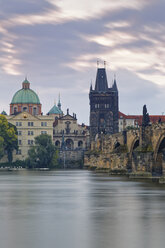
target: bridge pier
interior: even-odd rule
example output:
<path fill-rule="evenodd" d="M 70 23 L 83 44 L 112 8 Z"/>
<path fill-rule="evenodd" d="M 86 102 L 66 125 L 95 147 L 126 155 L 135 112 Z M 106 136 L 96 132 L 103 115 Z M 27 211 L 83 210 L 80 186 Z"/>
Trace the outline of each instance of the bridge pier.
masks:
<path fill-rule="evenodd" d="M 165 176 L 165 161 L 163 159 L 162 164 L 162 176 Z"/>

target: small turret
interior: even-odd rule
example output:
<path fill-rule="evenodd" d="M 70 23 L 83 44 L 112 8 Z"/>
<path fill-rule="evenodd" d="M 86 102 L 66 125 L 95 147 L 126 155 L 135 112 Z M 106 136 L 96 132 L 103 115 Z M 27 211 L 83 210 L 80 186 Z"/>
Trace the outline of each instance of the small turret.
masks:
<path fill-rule="evenodd" d="M 91 92 L 93 90 L 92 86 L 92 82 L 91 81 L 90 90 Z"/>
<path fill-rule="evenodd" d="M 113 85 L 112 87 L 113 91 L 117 91 L 118 93 L 118 90 L 116 80 L 116 76 L 114 76 L 114 80 Z"/>

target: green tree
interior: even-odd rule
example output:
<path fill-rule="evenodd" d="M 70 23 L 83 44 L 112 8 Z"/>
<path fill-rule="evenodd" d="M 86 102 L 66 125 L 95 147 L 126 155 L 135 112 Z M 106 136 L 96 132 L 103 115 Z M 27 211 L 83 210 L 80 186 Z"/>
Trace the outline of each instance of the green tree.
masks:
<path fill-rule="evenodd" d="M 1 136 L 0 138 L 0 159 L 3 157 L 4 153 L 4 140 Z"/>
<path fill-rule="evenodd" d="M 2 137 L 4 141 L 3 144 L 4 149 L 7 153 L 7 155 L 9 163 L 11 163 L 13 158 L 13 151 L 18 149 L 18 145 L 17 130 L 15 126 L 8 122 L 5 116 L 1 115 L 0 116 L 0 137 Z"/>
<path fill-rule="evenodd" d="M 28 152 L 29 157 L 28 155 L 27 163 L 28 167 L 33 168 L 37 168 L 52 167 L 52 166 L 55 162 L 56 159 L 57 161 L 56 149 L 52 142 L 52 139 L 50 135 L 44 134 L 38 135 L 40 136 L 35 137 L 35 145 L 30 148 Z"/>

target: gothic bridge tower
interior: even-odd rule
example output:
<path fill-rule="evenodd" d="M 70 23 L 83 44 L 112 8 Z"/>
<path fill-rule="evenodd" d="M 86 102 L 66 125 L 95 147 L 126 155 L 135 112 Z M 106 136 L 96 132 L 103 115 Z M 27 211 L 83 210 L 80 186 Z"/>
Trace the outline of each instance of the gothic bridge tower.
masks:
<path fill-rule="evenodd" d="M 91 141 L 95 139 L 96 134 L 105 133 L 110 134 L 117 133 L 118 131 L 118 91 L 116 82 L 115 78 L 111 88 L 108 88 L 108 85 L 106 73 L 106 69 L 104 68 L 97 68 L 97 73 L 95 85 L 95 89 L 92 89 L 92 85 L 91 84 L 89 96 L 90 102 L 90 137 Z"/>

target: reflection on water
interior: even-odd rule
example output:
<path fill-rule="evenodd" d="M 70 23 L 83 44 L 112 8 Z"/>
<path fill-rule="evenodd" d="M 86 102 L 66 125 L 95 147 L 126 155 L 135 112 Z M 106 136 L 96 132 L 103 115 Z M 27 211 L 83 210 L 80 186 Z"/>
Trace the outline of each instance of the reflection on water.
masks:
<path fill-rule="evenodd" d="M 109 177 L 105 175 L 100 175 L 87 171 L 66 171 L 44 172 L 33 172 L 24 171 L 10 173 L 0 172 L 0 248 L 44 248 L 48 247 L 63 248 L 124 248 L 128 247 L 133 248 L 156 248 L 160 248 L 164 247 L 165 241 L 165 186 L 150 183 L 129 181 L 125 178 L 113 177 Z"/>

